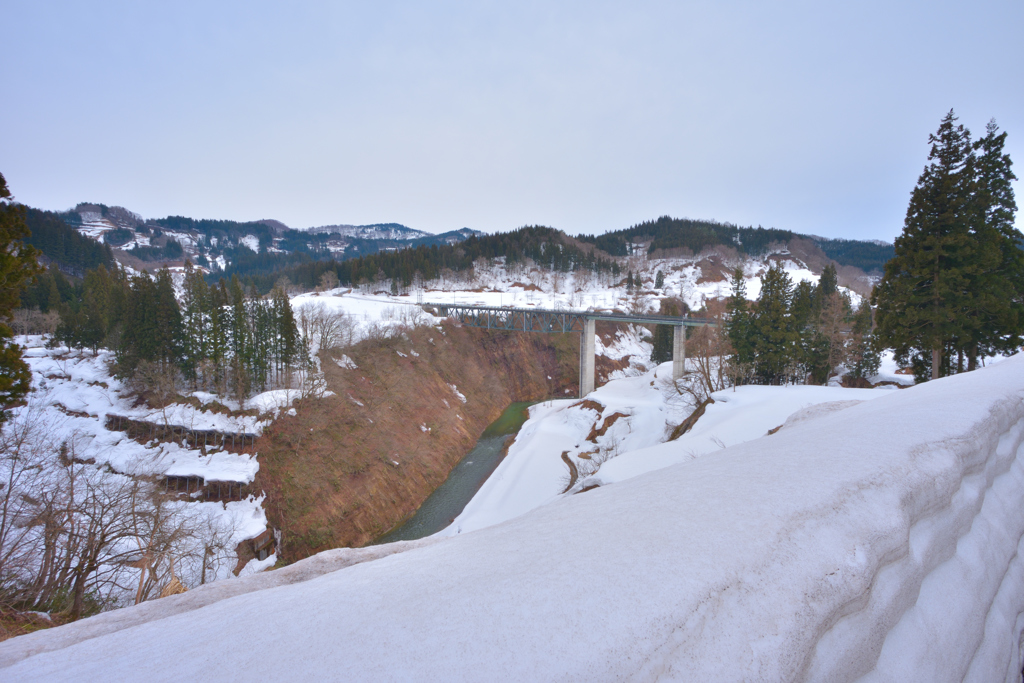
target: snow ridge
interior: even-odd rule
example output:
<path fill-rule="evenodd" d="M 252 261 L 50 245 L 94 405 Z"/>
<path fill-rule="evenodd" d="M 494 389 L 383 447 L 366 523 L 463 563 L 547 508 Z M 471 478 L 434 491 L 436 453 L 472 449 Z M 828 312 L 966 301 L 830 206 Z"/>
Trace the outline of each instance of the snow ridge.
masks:
<path fill-rule="evenodd" d="M 3 674 L 12 680 L 123 679 L 146 670 L 148 678 L 167 679 L 207 673 L 212 662 L 239 677 L 401 680 L 632 680 L 1019 681 L 1024 595 L 1020 554 L 1024 529 L 1024 359 L 1017 357 L 981 370 L 898 391 L 795 423 L 777 433 L 576 495 L 564 495 L 519 517 L 477 531 L 439 540 L 293 584 L 234 597 L 82 641 L 47 647 L 68 632 L 65 626 L 0 644 L 0 661 L 12 663 Z M 252 628 L 271 614 L 275 629 Z M 27 641 L 35 654 L 11 655 Z M 257 576 L 232 583 L 274 580 Z M 138 607 L 119 611 L 128 620 Z M 88 630 L 90 619 L 72 626 Z"/>

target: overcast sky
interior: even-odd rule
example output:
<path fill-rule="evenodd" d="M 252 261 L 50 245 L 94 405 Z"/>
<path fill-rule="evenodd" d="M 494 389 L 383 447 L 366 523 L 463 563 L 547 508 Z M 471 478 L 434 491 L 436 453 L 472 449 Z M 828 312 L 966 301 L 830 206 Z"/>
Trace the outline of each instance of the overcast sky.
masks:
<path fill-rule="evenodd" d="M 664 215 L 768 226 L 827 236 L 891 240 L 900 232 L 910 192 L 927 160 L 927 137 L 951 107 L 977 136 L 992 116 L 1009 135 L 1007 148 L 1024 177 L 1024 3 L 1019 0 L 962 2 L 554 2 L 92 2 L 0 1 L 0 168 L 18 201 L 41 208 L 66 210 L 82 200 L 125 206 L 149 218 L 175 214 L 199 218 L 278 219 L 293 227 L 343 223 L 397 222 L 434 233 L 466 226 L 491 232 L 542 223 L 574 233 L 603 233 Z"/>

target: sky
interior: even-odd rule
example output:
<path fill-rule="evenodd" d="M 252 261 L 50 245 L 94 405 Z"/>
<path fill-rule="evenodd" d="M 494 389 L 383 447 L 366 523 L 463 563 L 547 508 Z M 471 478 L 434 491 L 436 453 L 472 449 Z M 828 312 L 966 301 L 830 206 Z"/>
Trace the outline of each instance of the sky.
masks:
<path fill-rule="evenodd" d="M 169 215 L 240 220 L 275 218 L 292 227 L 397 222 L 434 233 L 464 227 L 493 232 L 541 223 L 578 235 L 620 229 L 664 215 L 773 227 L 830 237 L 891 240 L 900 233 L 910 193 L 928 159 L 928 138 L 951 107 L 977 138 L 992 117 L 1008 134 L 1007 149 L 1024 177 L 1024 8 L 1019 0 L 827 3 L 815 2 L 390 2 L 63 2 L 0 0 L 5 31 L 0 44 L 0 168 L 18 202 L 59 211 L 84 201 L 124 206 L 150 219 Z"/>

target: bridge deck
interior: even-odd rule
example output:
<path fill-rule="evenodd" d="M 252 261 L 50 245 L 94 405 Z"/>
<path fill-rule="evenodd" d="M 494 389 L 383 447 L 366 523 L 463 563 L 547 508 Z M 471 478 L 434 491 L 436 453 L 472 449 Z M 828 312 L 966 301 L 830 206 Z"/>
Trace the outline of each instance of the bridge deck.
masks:
<path fill-rule="evenodd" d="M 710 320 L 698 318 L 655 315 L 636 315 L 611 312 L 558 310 L 534 308 L 529 309 L 456 304 L 422 303 L 422 307 L 435 309 L 438 315 L 454 318 L 464 325 L 492 329 L 562 333 L 584 330 L 587 321 L 598 320 L 623 323 L 652 324 L 689 327 L 696 327 L 716 324 Z"/>
<path fill-rule="evenodd" d="M 539 309 L 525 309 L 472 305 L 433 303 L 422 303 L 423 309 L 433 309 L 437 315 L 453 318 L 466 326 L 500 330 L 555 333 L 580 332 L 580 397 L 585 396 L 595 389 L 595 324 L 597 320 L 628 323 L 670 325 L 674 327 L 673 342 L 673 379 L 679 379 L 685 371 L 685 327 L 716 325 L 713 321 L 705 319 L 656 315 L 640 315 L 595 311 L 578 311 Z"/>

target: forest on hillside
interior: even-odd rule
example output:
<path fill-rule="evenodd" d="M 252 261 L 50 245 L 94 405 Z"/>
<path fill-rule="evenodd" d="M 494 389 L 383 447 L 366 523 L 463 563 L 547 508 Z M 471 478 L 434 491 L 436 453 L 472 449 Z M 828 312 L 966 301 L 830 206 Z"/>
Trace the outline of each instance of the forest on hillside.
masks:
<path fill-rule="evenodd" d="M 25 242 L 41 251 L 47 262 L 54 265 L 62 272 L 78 277 L 83 277 L 86 271 L 102 265 L 110 267 L 114 262 L 114 257 L 109 246 L 102 244 L 83 235 L 67 223 L 62 214 L 25 207 L 25 222 L 30 232 Z"/>
<path fill-rule="evenodd" d="M 481 258 L 492 259 L 503 257 L 510 264 L 531 260 L 543 267 L 562 272 L 569 272 L 582 269 L 618 274 L 619 266 L 614 260 L 575 245 L 561 232 L 544 226 L 528 226 L 511 232 L 492 235 L 475 236 L 455 245 L 424 245 L 396 251 L 381 252 L 344 260 L 314 260 L 309 257 L 296 256 L 295 260 L 305 261 L 283 269 L 273 267 L 280 261 L 260 255 L 248 257 L 242 267 L 230 267 L 224 275 L 242 277 L 260 293 L 267 293 L 284 277 L 292 284 L 308 289 L 318 286 L 326 273 L 333 273 L 340 284 L 355 285 L 368 282 L 391 281 L 404 287 L 410 286 L 416 277 L 426 280 L 436 279 L 443 271 L 464 272 L 472 268 L 474 261 Z M 222 275 L 216 274 L 210 280 L 219 279 Z"/>
<path fill-rule="evenodd" d="M 788 230 L 758 227 L 743 227 L 711 220 L 682 219 L 663 216 L 655 220 L 642 222 L 629 228 L 600 235 L 579 235 L 576 239 L 589 243 L 611 255 L 618 256 L 628 255 L 631 243 L 649 242 L 647 253 L 655 256 L 658 252 L 683 249 L 695 255 L 708 248 L 724 245 L 737 249 L 740 253 L 756 256 L 764 255 L 772 244 L 785 244 L 795 237 L 803 236 Z M 828 256 L 839 264 L 858 267 L 868 272 L 880 270 L 893 255 L 893 245 L 856 240 L 812 238 Z"/>

